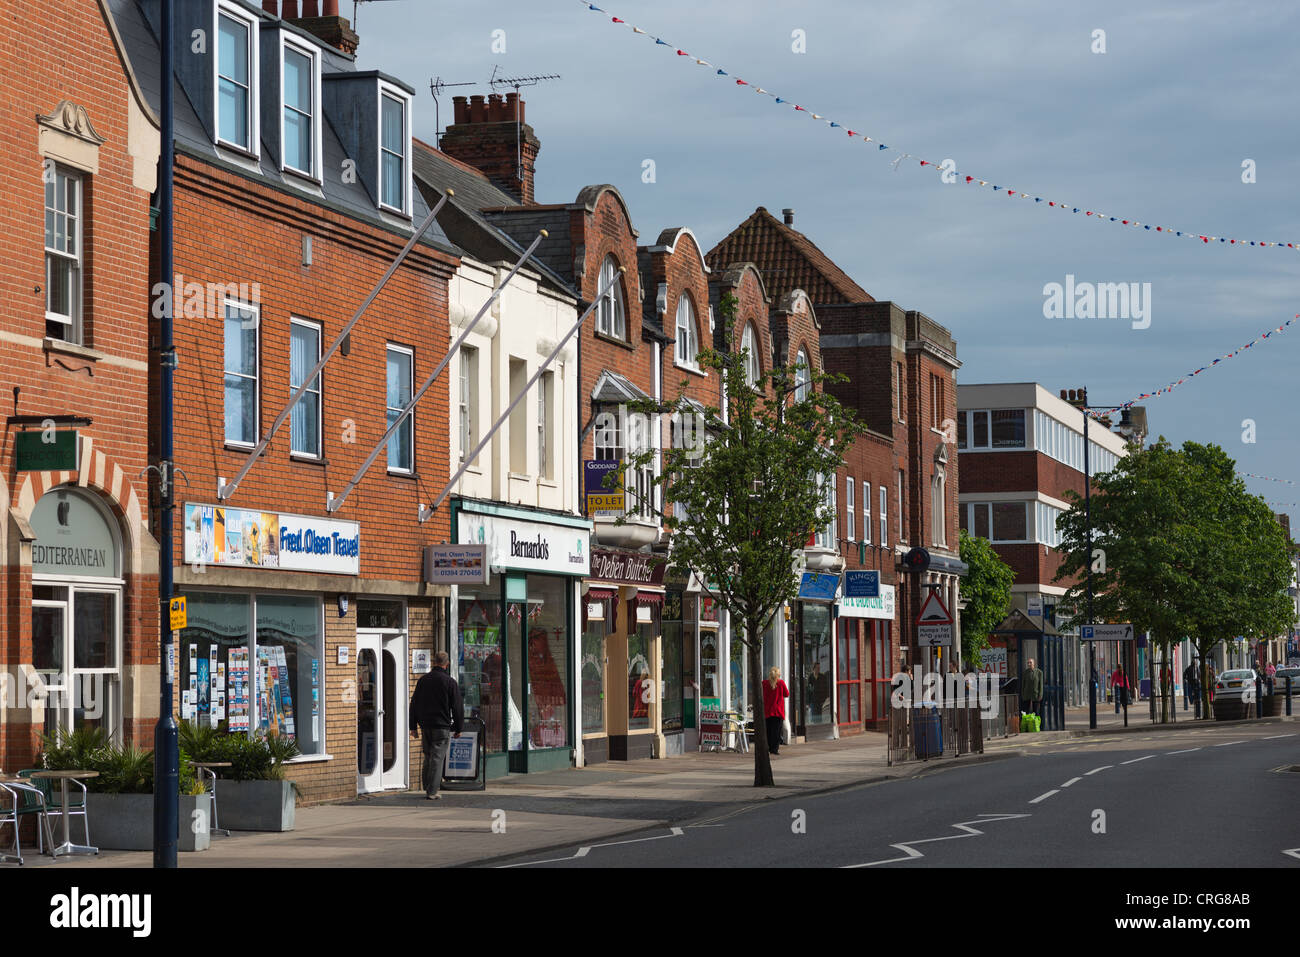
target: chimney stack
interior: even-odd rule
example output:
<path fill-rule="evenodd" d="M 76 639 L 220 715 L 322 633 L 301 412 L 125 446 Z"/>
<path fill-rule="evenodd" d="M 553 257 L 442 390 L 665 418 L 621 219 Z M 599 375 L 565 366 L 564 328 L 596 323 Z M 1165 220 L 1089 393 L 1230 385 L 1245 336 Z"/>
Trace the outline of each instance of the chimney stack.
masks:
<path fill-rule="evenodd" d="M 535 203 L 534 185 L 536 158 L 540 148 L 540 141 L 525 120 L 525 104 L 515 91 L 504 95 L 496 94 L 453 97 L 453 124 L 443 132 L 440 143 L 442 151 L 480 170 L 494 185 L 513 196 L 525 206 Z"/>
<path fill-rule="evenodd" d="M 782 210 L 784 220 L 784 224 L 792 227 L 794 219 L 794 209 L 790 208 L 786 208 Z"/>
<path fill-rule="evenodd" d="M 262 7 L 266 12 L 277 15 L 344 53 L 355 55 L 359 42 L 359 36 L 352 30 L 350 22 L 339 14 L 338 0 L 301 0 L 301 14 L 299 10 L 299 0 L 263 0 Z"/>

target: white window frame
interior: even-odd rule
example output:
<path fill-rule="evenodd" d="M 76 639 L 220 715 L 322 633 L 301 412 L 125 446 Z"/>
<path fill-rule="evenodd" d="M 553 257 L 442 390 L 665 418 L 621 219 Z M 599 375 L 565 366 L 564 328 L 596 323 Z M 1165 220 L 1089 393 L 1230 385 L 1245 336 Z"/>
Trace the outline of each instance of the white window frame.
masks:
<path fill-rule="evenodd" d="M 65 326 L 67 330 L 65 341 L 75 344 L 84 344 L 84 222 L 85 214 L 83 174 L 50 161 L 55 179 L 53 186 L 57 205 L 58 183 L 59 176 L 66 178 L 69 190 L 75 189 L 75 214 L 69 214 L 63 210 L 43 204 L 43 212 L 52 211 L 57 215 L 72 220 L 72 240 L 75 255 L 44 244 L 45 262 L 45 321 Z M 73 275 L 69 316 L 49 311 L 49 298 L 52 287 L 50 280 L 50 257 L 71 261 L 73 265 Z M 42 182 L 43 191 L 50 184 Z"/>
<path fill-rule="evenodd" d="M 407 355 L 410 359 L 408 370 L 408 393 L 414 395 L 414 352 L 412 348 L 387 341 L 385 353 L 385 430 L 389 428 L 388 413 L 392 411 L 401 411 L 401 407 L 393 407 L 387 405 L 388 388 L 387 357 L 390 352 L 397 352 Z M 385 449 L 385 460 L 387 464 L 387 471 L 391 474 L 407 475 L 414 474 L 415 468 L 414 456 L 416 435 L 414 425 L 415 411 L 414 408 L 406 419 L 408 424 L 411 438 L 409 451 L 410 460 L 407 466 L 394 466 L 389 459 L 387 445 L 391 445 L 394 437 L 390 437 Z"/>
<path fill-rule="evenodd" d="M 845 491 L 846 497 L 846 539 L 851 542 L 856 540 L 855 517 L 855 497 L 854 478 L 846 477 Z"/>
<path fill-rule="evenodd" d="M 412 170 L 411 165 L 412 97 L 404 91 L 389 83 L 379 81 L 376 96 L 377 111 L 376 170 L 376 198 L 379 208 L 410 218 L 412 206 Z M 403 135 L 402 204 L 399 208 L 386 203 L 383 196 L 383 158 L 386 151 L 383 145 L 383 109 L 385 96 L 397 101 L 403 106 Z"/>
<path fill-rule="evenodd" d="M 959 410 L 958 415 L 962 417 L 966 428 L 966 445 L 957 445 L 961 451 L 1002 452 L 1021 452 L 1036 449 L 1047 455 L 1046 444 L 1048 440 L 1045 434 L 1039 436 L 1038 419 L 1033 419 L 1035 432 L 1031 445 L 1030 427 L 1031 419 L 1030 410 L 1022 407 L 1002 407 Z M 993 412 L 1020 411 L 1025 412 L 1025 444 L 1021 446 L 1012 446 L 1001 448 L 993 447 Z M 988 445 L 974 445 L 975 436 L 973 424 L 975 413 L 985 413 L 988 418 Z M 1035 415 L 1042 415 L 1041 411 L 1034 409 Z"/>
<path fill-rule="evenodd" d="M 550 454 L 551 417 L 554 398 L 554 372 L 548 371 L 539 376 L 538 384 L 537 404 L 538 458 L 538 478 L 543 481 L 553 480 L 553 460 Z"/>
<path fill-rule="evenodd" d="M 608 254 L 602 262 L 599 273 L 597 290 L 606 289 L 597 308 L 596 333 L 626 342 L 628 337 L 628 327 L 626 303 L 623 293 L 621 276 L 617 262 L 612 254 Z"/>
<path fill-rule="evenodd" d="M 746 322 L 742 334 L 740 345 L 741 353 L 748 349 L 748 357 L 745 364 L 745 373 L 746 383 L 751 387 L 755 389 L 762 374 L 761 365 L 758 354 L 760 340 L 757 331 L 752 322 Z M 749 342 L 745 343 L 748 337 Z"/>
<path fill-rule="evenodd" d="M 307 388 L 303 394 L 314 394 L 317 398 L 317 411 L 315 427 L 318 452 L 305 451 L 293 447 L 292 430 L 292 420 L 290 424 L 290 455 L 321 460 L 324 456 L 323 433 L 323 371 L 316 376 L 316 388 Z M 292 326 L 298 326 L 314 330 L 317 337 L 317 349 L 313 365 L 319 361 L 323 344 L 323 328 L 319 322 L 291 316 L 289 396 L 293 395 L 297 388 L 294 384 L 292 373 Z M 301 399 L 295 407 L 294 412 L 303 405 Z"/>
<path fill-rule="evenodd" d="M 318 183 L 322 182 L 322 152 L 323 142 L 321 61 L 319 50 L 307 44 L 295 41 L 286 32 L 280 31 L 280 143 L 281 169 L 310 179 Z M 302 169 L 288 164 L 285 158 L 287 154 L 285 114 L 291 107 L 286 103 L 285 84 L 287 54 L 290 51 L 309 58 L 311 75 L 310 82 L 312 92 L 311 135 L 312 160 L 310 169 Z"/>
<path fill-rule="evenodd" d="M 872 484 L 866 481 L 862 481 L 862 541 L 867 544 L 872 544 Z"/>
<path fill-rule="evenodd" d="M 260 44 L 259 21 L 256 15 L 235 4 L 219 0 L 214 6 L 212 26 L 213 48 L 213 127 L 214 143 L 254 157 L 260 157 L 260 74 Z M 222 16 L 238 21 L 248 29 L 249 95 L 247 146 L 221 138 L 220 89 L 220 20 Z"/>
<path fill-rule="evenodd" d="M 243 448 L 254 448 L 260 434 L 260 304 L 246 302 L 228 297 L 223 300 L 222 317 L 223 370 L 222 385 L 223 390 L 222 403 L 223 439 L 225 445 Z M 241 311 L 251 313 L 253 317 L 255 371 L 252 377 L 245 373 L 232 373 L 225 369 L 224 358 L 225 336 L 225 325 L 228 310 L 232 306 Z M 242 378 L 253 380 L 253 441 L 231 439 L 226 433 L 225 414 L 225 384 L 224 380 L 226 375 L 236 375 Z"/>
<path fill-rule="evenodd" d="M 965 519 L 965 526 L 972 537 L 979 537 L 974 524 L 975 509 L 987 509 L 989 541 L 995 544 L 1027 544 L 1039 541 L 1040 537 L 1036 533 L 1036 528 L 1043 503 L 1032 500 L 1020 500 L 998 501 L 973 501 L 960 503 L 959 508 Z M 1025 508 L 1025 523 L 1026 537 L 1018 539 L 1004 539 L 995 536 L 993 522 L 992 505 L 1018 504 Z M 1028 507 L 1031 503 L 1037 506 L 1031 515 Z"/>
<path fill-rule="evenodd" d="M 478 348 L 462 345 L 460 348 L 458 378 L 458 421 L 459 461 L 463 463 L 477 441 L 475 437 L 477 431 L 476 410 L 478 375 Z"/>
<path fill-rule="evenodd" d="M 879 544 L 883 546 L 888 546 L 888 492 L 887 485 L 883 483 L 878 486 L 880 502 L 879 503 L 880 527 L 880 539 Z"/>
<path fill-rule="evenodd" d="M 796 355 L 795 392 L 794 398 L 796 402 L 801 402 L 808 398 L 811 391 L 811 364 L 807 352 L 801 346 Z"/>
<path fill-rule="evenodd" d="M 696 311 L 688 293 L 683 292 L 679 298 L 676 313 L 674 356 L 675 365 L 694 371 L 699 371 L 698 356 L 700 346 L 699 327 Z"/>
<path fill-rule="evenodd" d="M 66 599 L 32 599 L 32 607 L 60 607 L 64 609 L 64 643 L 63 652 L 64 670 L 58 673 L 41 671 L 48 690 L 62 696 L 58 708 L 60 728 L 72 729 L 72 718 L 78 698 L 77 686 L 79 677 L 94 675 L 106 675 L 105 721 L 100 725 L 108 730 L 107 735 L 112 743 L 120 743 L 122 727 L 123 641 L 125 582 L 122 578 L 97 578 L 78 576 L 32 576 L 32 586 L 60 587 L 66 590 Z M 85 592 L 112 594 L 115 598 L 115 620 L 113 624 L 113 653 L 116 666 L 108 668 L 80 668 L 75 664 L 75 594 Z M 120 557 L 122 543 L 115 527 L 111 533 Z"/>

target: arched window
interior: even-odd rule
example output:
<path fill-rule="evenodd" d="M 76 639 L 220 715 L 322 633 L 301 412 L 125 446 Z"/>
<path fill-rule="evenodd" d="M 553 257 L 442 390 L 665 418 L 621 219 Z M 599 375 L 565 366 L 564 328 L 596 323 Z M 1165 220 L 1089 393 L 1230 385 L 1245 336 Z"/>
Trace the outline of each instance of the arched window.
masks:
<path fill-rule="evenodd" d="M 752 386 L 757 383 L 761 375 L 761 370 L 757 347 L 758 339 L 752 323 L 747 323 L 742 334 L 741 351 L 747 353 L 745 359 L 745 376 L 747 384 Z"/>
<path fill-rule="evenodd" d="M 624 301 L 618 266 L 613 256 L 608 255 L 601 266 L 598 289 L 606 290 L 599 303 L 596 328 L 599 333 L 621 339 L 627 339 Z"/>
<path fill-rule="evenodd" d="M 807 353 L 801 347 L 798 352 L 796 361 L 795 386 L 794 395 L 796 401 L 800 402 L 807 398 L 811 390 L 810 374 L 811 369 Z"/>
<path fill-rule="evenodd" d="M 939 546 L 946 546 L 946 495 L 944 470 L 937 469 L 932 481 L 932 543 Z"/>
<path fill-rule="evenodd" d="M 679 300 L 676 316 L 676 357 L 678 364 L 694 368 L 697 364 L 699 348 L 699 336 L 694 309 L 688 296 L 684 293 Z"/>

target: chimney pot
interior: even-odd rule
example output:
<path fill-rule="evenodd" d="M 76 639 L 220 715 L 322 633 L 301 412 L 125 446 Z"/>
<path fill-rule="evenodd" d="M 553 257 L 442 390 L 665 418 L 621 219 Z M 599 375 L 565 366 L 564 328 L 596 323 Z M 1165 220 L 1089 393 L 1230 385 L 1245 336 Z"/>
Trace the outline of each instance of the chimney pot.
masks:
<path fill-rule="evenodd" d="M 517 119 L 520 124 L 525 123 L 524 106 L 524 102 L 519 98 L 519 94 L 515 92 L 506 94 L 507 119 L 513 121 Z"/>
<path fill-rule="evenodd" d="M 298 4 L 297 0 L 283 0 L 281 15 L 283 19 L 290 20 L 299 18 Z"/>
<path fill-rule="evenodd" d="M 1068 392 L 1064 389 L 1059 390 L 1059 395 L 1062 400 L 1068 400 Z"/>
<path fill-rule="evenodd" d="M 458 124 L 469 122 L 469 110 L 467 96 L 453 96 L 454 123 Z"/>
<path fill-rule="evenodd" d="M 330 17 L 335 17 L 339 15 L 338 0 L 323 0 L 323 16 Z"/>
<path fill-rule="evenodd" d="M 302 0 L 302 18 L 314 18 L 319 16 L 319 7 L 318 0 Z"/>
<path fill-rule="evenodd" d="M 484 95 L 473 95 L 470 99 L 470 111 L 469 122 L 474 123 L 485 122 L 487 108 Z"/>
<path fill-rule="evenodd" d="M 792 227 L 794 219 L 794 209 L 790 208 L 786 208 L 782 210 L 784 220 L 784 224 Z"/>

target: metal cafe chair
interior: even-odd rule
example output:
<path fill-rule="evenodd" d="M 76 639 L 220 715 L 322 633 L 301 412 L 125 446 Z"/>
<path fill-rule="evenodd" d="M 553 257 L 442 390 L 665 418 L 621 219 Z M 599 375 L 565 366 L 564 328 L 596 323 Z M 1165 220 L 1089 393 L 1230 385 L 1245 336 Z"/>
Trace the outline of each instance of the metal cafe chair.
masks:
<path fill-rule="evenodd" d="M 43 792 L 31 784 L 10 780 L 0 782 L 0 796 L 8 805 L 0 807 L 0 830 L 8 823 L 13 826 L 13 854 L 0 854 L 0 862 L 15 861 L 21 866 L 24 862 L 21 851 L 20 830 L 22 821 L 31 816 L 37 817 L 38 853 L 43 851 L 44 838 L 50 839 L 51 851 L 56 846 L 50 825 Z M 41 826 L 45 829 L 42 835 Z"/>
<path fill-rule="evenodd" d="M 52 780 L 45 778 L 32 778 L 33 784 L 28 786 L 38 788 L 43 797 L 46 816 L 67 814 L 71 817 L 82 816 L 86 844 L 90 844 L 86 803 L 87 788 L 84 783 L 73 778 L 69 783 L 79 789 L 79 793 L 72 791 L 68 798 L 68 807 L 64 808 L 62 802 L 62 789 L 56 789 Z M 18 772 L 20 778 L 30 778 L 33 772 L 41 769 L 25 769 Z"/>

